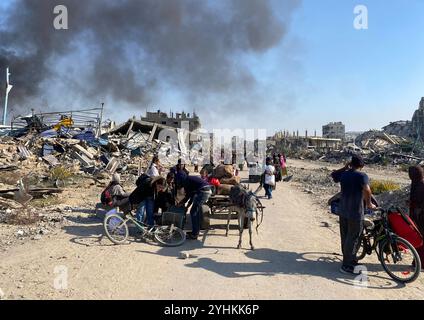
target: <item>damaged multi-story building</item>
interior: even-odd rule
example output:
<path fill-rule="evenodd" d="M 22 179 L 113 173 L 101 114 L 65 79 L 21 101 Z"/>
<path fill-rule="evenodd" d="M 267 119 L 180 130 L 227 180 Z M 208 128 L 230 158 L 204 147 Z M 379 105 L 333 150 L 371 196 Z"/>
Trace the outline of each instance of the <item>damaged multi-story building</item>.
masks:
<path fill-rule="evenodd" d="M 339 139 L 343 141 L 345 140 L 345 125 L 341 122 L 332 122 L 322 127 L 322 135 L 324 138 L 335 139 Z"/>
<path fill-rule="evenodd" d="M 176 113 L 170 112 L 169 116 L 166 112 L 161 112 L 161 110 L 157 110 L 157 112 L 146 112 L 146 116 L 141 118 L 142 121 L 145 121 L 159 124 L 175 128 L 182 128 L 182 123 L 184 122 L 188 123 L 189 131 L 195 131 L 201 127 L 200 119 L 194 111 L 193 114 L 183 112 L 181 113 Z"/>

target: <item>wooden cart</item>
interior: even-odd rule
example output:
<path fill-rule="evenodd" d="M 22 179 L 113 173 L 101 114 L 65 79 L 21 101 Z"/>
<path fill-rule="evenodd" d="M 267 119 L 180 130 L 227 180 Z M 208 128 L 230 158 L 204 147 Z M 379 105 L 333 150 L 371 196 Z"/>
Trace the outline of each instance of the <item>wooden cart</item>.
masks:
<path fill-rule="evenodd" d="M 234 205 L 231 202 L 229 195 L 212 195 L 202 209 L 203 215 L 202 229 L 209 229 L 210 225 L 210 219 L 224 220 L 227 221 L 228 219 L 228 214 L 231 214 L 231 220 L 234 220 L 238 218 L 237 213 L 230 208 Z M 257 209 L 263 211 L 264 207 L 258 199 L 258 204 Z"/>

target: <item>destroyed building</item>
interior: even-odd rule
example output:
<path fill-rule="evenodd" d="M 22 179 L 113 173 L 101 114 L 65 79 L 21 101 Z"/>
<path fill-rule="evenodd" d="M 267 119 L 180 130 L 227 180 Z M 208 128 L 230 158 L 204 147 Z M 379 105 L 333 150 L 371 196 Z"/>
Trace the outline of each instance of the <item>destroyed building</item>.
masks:
<path fill-rule="evenodd" d="M 188 131 L 195 131 L 201 127 L 200 119 L 194 111 L 192 115 L 188 113 L 183 112 L 174 114 L 172 111 L 168 116 L 168 114 L 157 109 L 157 112 L 146 112 L 146 117 L 141 117 L 141 120 L 144 121 L 155 123 L 175 128 L 183 128 L 183 122 L 188 122 Z"/>
<path fill-rule="evenodd" d="M 411 121 L 400 121 L 392 122 L 388 125 L 382 128 L 384 133 L 390 135 L 394 135 L 416 141 L 420 141 L 423 145 L 424 141 L 424 96 L 420 101 L 418 109 L 414 113 Z"/>
<path fill-rule="evenodd" d="M 357 137 L 363 133 L 362 131 L 350 131 L 345 133 L 345 142 L 349 143 L 353 143 Z"/>
<path fill-rule="evenodd" d="M 345 125 L 341 122 L 332 122 L 322 127 L 322 136 L 325 138 L 335 139 L 339 139 L 343 141 L 345 140 Z"/>
<path fill-rule="evenodd" d="M 342 146 L 342 139 L 320 137 L 316 136 L 308 136 L 308 132 L 306 131 L 304 136 L 300 136 L 298 132 L 294 133 L 291 135 L 287 132 L 277 132 L 273 137 L 268 138 L 267 144 L 268 143 L 272 142 L 273 147 L 267 152 L 288 152 L 289 154 L 302 152 L 304 151 L 307 153 L 316 153 L 314 154 L 330 152 L 337 150 L 340 150 Z"/>
<path fill-rule="evenodd" d="M 412 129 L 412 122 L 410 121 L 404 121 L 400 121 L 390 122 L 390 124 L 382 128 L 384 132 L 385 133 L 389 135 L 394 135 L 406 138 L 412 138 L 414 137 L 414 133 Z"/>
<path fill-rule="evenodd" d="M 424 96 L 419 103 L 419 107 L 415 112 L 412 119 L 412 129 L 417 138 L 421 140 L 421 142 L 424 142 Z"/>
<path fill-rule="evenodd" d="M 409 141 L 405 138 L 394 135 L 390 135 L 382 131 L 376 130 L 371 130 L 366 132 L 365 132 L 357 137 L 355 143 L 359 146 L 364 149 L 368 149 L 372 152 L 378 152 L 386 150 L 391 149 Z"/>

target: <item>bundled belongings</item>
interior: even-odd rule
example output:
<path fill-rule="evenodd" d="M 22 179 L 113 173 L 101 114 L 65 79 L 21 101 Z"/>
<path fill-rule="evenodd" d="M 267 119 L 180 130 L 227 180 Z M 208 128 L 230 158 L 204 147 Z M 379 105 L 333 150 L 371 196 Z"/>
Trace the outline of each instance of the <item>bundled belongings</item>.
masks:
<path fill-rule="evenodd" d="M 338 193 L 328 200 L 328 204 L 330 207 L 330 211 L 332 214 L 339 215 L 339 209 L 341 194 L 341 192 Z"/>
<path fill-rule="evenodd" d="M 239 185 L 241 181 L 241 180 L 240 176 L 235 176 L 231 178 L 224 178 L 220 179 L 220 183 L 230 185 Z"/>
<path fill-rule="evenodd" d="M 223 164 L 219 165 L 214 169 L 213 177 L 220 179 L 225 178 L 232 178 L 234 175 L 234 169 L 232 165 L 221 165 Z"/>
<path fill-rule="evenodd" d="M 340 215 L 340 205 L 342 194 L 341 192 L 340 192 L 336 194 L 328 200 L 328 204 L 330 207 L 330 211 L 331 213 L 336 215 Z M 374 205 L 378 207 L 378 203 L 375 197 L 372 194 L 371 199 L 371 201 Z M 365 209 L 364 215 L 368 213 L 368 209 Z M 364 201 L 364 208 L 366 207 Z"/>
<path fill-rule="evenodd" d="M 230 195 L 231 189 L 235 186 L 231 185 L 221 184 L 217 187 L 217 191 L 216 194 L 219 195 Z"/>

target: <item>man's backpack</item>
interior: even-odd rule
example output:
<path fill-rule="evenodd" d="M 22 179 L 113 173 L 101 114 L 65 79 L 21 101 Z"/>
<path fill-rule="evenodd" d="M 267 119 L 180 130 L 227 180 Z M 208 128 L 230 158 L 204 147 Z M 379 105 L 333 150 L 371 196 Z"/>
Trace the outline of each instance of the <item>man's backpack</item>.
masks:
<path fill-rule="evenodd" d="M 111 192 L 112 184 L 109 184 L 104 190 L 101 194 L 101 203 L 104 205 L 112 206 L 113 204 L 113 198 Z"/>

